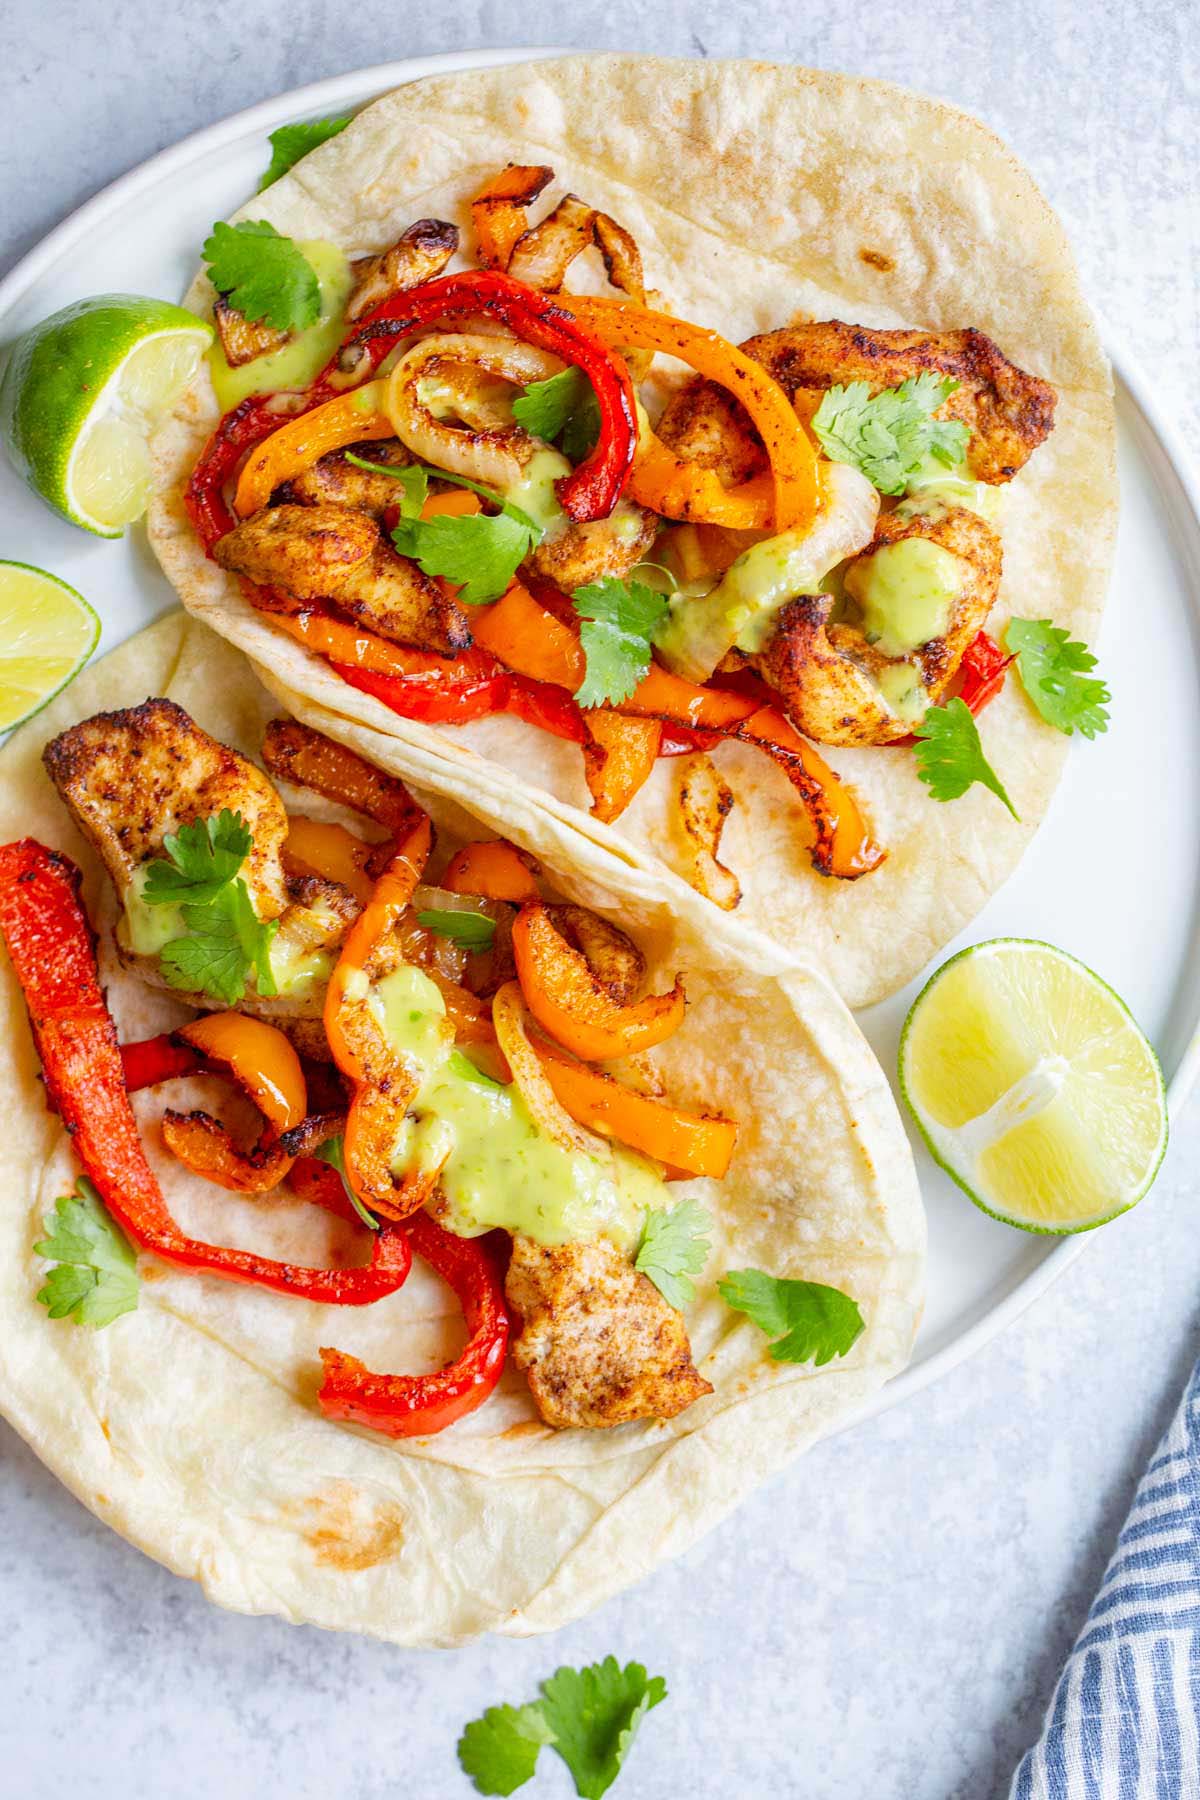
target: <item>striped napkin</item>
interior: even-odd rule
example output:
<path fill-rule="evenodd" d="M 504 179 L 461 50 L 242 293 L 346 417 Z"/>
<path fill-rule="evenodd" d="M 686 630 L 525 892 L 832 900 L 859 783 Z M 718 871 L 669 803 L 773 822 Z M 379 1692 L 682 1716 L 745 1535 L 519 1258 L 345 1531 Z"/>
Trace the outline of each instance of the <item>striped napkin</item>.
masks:
<path fill-rule="evenodd" d="M 1022 1758 L 1009 1795 L 1015 1800 L 1200 1800 L 1200 1368 L 1197 1364 L 1172 1424 L 1144 1476 L 1091 1611 L 1057 1684 L 1039 1741 Z"/>

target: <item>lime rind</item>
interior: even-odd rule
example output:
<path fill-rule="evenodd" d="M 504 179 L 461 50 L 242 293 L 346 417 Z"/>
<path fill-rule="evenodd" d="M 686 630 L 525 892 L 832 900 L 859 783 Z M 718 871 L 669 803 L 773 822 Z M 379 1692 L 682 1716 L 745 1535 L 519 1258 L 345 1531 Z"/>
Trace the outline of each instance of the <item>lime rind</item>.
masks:
<path fill-rule="evenodd" d="M 1035 1236 L 1075 1236 L 1095 1229 L 1130 1211 L 1144 1198 L 1156 1179 L 1169 1143 L 1169 1116 L 1166 1084 L 1160 1059 L 1126 1003 L 1113 987 L 1080 959 L 1044 940 L 1003 936 L 963 948 L 933 972 L 913 1001 L 901 1031 L 897 1057 L 897 1074 L 902 1097 L 933 1160 L 966 1195 L 979 1210 L 991 1218 Z M 1105 993 L 1138 1041 L 1155 1076 L 1161 1126 L 1140 1184 L 1117 1204 L 1103 1213 L 1050 1225 L 1014 1215 L 987 1202 L 955 1163 L 947 1150 L 956 1133 L 928 1122 L 909 1089 L 907 1056 L 911 1034 L 924 1002 L 952 967 L 964 960 L 1009 949 L 1041 951 L 1080 971 L 1086 982 Z"/>
<path fill-rule="evenodd" d="M 80 652 L 70 667 L 23 712 L 9 719 L 0 717 L 0 733 L 6 733 L 24 724 L 36 716 L 73 681 L 92 656 L 100 640 L 102 628 L 100 617 L 88 601 L 70 584 L 34 565 L 12 559 L 0 560 L 0 582 L 6 569 L 15 569 L 31 575 L 69 597 L 74 615 L 88 628 L 85 642 L 82 638 Z M 3 670 L 4 652 L 0 644 L 0 676 Z"/>

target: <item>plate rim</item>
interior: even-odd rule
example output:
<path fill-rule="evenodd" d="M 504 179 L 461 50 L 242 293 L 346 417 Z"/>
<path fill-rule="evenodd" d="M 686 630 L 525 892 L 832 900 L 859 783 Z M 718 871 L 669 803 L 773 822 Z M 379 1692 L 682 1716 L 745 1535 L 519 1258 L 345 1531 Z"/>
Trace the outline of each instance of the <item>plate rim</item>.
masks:
<path fill-rule="evenodd" d="M 391 88 L 433 76 L 558 58 L 571 52 L 559 46 L 519 46 L 455 51 L 366 65 L 273 95 L 196 130 L 118 176 L 56 224 L 0 278 L 0 332 L 9 311 L 57 263 L 110 216 L 200 158 L 225 149 L 252 134 L 266 135 L 291 117 L 306 117 L 339 105 L 365 105 Z M 1028 1310 L 1083 1252 L 1092 1238 L 1090 1233 L 1067 1238 L 1013 1284 L 1005 1295 L 948 1343 L 909 1364 L 838 1428 L 836 1436 L 908 1399 L 976 1354 Z M 1134 351 L 1092 306 L 1116 385 L 1124 388 L 1161 451 L 1178 491 L 1170 498 L 1172 513 L 1191 526 L 1190 562 L 1196 579 L 1191 610 L 1200 619 L 1200 467 Z M 1172 1128 L 1200 1074 L 1200 1019 L 1197 1015 L 1187 1047 L 1166 1087 Z M 1184 545 L 1187 526 L 1173 535 Z"/>

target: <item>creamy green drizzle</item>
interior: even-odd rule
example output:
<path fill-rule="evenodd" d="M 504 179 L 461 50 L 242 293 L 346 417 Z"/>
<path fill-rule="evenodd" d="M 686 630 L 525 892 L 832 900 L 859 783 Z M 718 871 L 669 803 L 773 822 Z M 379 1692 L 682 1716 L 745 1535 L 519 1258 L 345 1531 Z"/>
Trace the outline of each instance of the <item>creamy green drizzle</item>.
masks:
<path fill-rule="evenodd" d="M 537 1129 L 515 1085 L 504 1086 L 483 1075 L 452 1043 L 442 996 L 434 983 L 419 969 L 405 964 L 369 989 L 367 1002 L 390 1042 L 419 1071 L 420 1083 L 392 1156 L 393 1171 L 439 1168 L 445 1207 L 438 1217 L 458 1235 L 474 1236 L 497 1227 L 550 1244 L 606 1236 L 628 1251 L 637 1243 L 646 1210 L 669 1204 L 663 1182 L 649 1161 L 618 1145 L 598 1160 L 560 1147 Z"/>
<path fill-rule="evenodd" d="M 851 564 L 844 576 L 844 590 L 860 609 L 862 634 L 887 657 L 901 657 L 946 633 L 967 572 L 964 560 L 927 538 L 913 537 L 888 544 Z"/>
<path fill-rule="evenodd" d="M 251 394 L 306 388 L 336 350 L 343 334 L 343 315 L 354 281 L 348 258 L 339 247 L 317 239 L 297 244 L 317 275 L 320 292 L 320 313 L 315 323 L 277 350 L 234 368 L 227 363 L 219 338 L 215 338 L 207 354 L 213 385 L 221 411 L 227 411 Z"/>

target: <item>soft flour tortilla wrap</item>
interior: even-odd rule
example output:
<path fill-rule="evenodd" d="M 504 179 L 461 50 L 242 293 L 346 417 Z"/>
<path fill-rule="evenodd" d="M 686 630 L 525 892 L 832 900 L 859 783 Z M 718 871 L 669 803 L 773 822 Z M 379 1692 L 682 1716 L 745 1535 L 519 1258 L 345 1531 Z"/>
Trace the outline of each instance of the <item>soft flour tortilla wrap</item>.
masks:
<path fill-rule="evenodd" d="M 424 80 L 385 96 L 237 216 L 262 217 L 296 239 L 329 238 L 355 255 L 378 251 L 421 215 L 455 220 L 473 253 L 468 200 L 507 161 L 553 164 L 560 184 L 610 212 L 634 234 L 664 307 L 734 339 L 812 316 L 875 326 L 980 327 L 1021 367 L 1051 381 L 1059 393 L 1055 430 L 1006 492 L 1004 582 L 990 628 L 998 636 L 1009 613 L 1052 620 L 1093 641 L 1109 569 L 1116 510 L 1112 381 L 1060 225 L 1023 169 L 984 126 L 955 110 L 885 84 L 771 65 L 592 56 Z M 736 797 L 721 853 L 743 882 L 742 918 L 824 962 L 852 1006 L 877 1000 L 904 983 L 971 918 L 1012 869 L 1045 810 L 1066 756 L 1067 739 L 1043 723 L 1011 680 L 982 723 L 985 749 L 1013 798 L 1020 824 L 981 786 L 949 806 L 934 802 L 919 782 L 910 750 L 828 748 L 828 760 L 856 789 L 889 856 L 883 868 L 853 884 L 818 876 L 809 863 L 802 812 L 784 776 L 759 753 L 731 743 L 713 753 Z M 183 603 L 288 683 L 344 718 L 389 733 L 405 771 L 477 784 L 481 757 L 509 773 L 504 792 L 531 788 L 556 817 L 645 872 L 655 859 L 686 873 L 689 855 L 675 805 L 679 765 L 664 761 L 614 827 L 591 820 L 579 750 L 506 715 L 457 729 L 406 722 L 346 684 L 247 605 L 235 581 L 206 560 L 180 506 L 180 490 L 218 415 L 206 372 L 158 438 L 151 536 Z M 199 310 L 211 304 L 212 289 L 200 278 L 187 299 Z"/>
<path fill-rule="evenodd" d="M 2 1114 L 8 1165 L 0 1251 L 0 1407 L 50 1467 L 99 1517 L 223 1604 L 420 1645 L 456 1645 L 487 1629 L 521 1635 L 560 1626 L 688 1545 L 772 1470 L 852 1414 L 906 1361 L 920 1310 L 925 1225 L 909 1148 L 884 1078 L 844 1006 L 823 978 L 692 900 L 685 911 L 659 876 L 626 869 L 544 813 L 523 788 L 513 787 L 504 830 L 542 860 L 549 886 L 622 921 L 647 952 L 651 980 L 685 969 L 690 1011 L 683 1030 L 654 1055 L 677 1101 L 734 1113 L 742 1132 L 728 1179 L 680 1184 L 674 1192 L 702 1196 L 714 1215 L 713 1250 L 687 1321 L 697 1362 L 716 1390 L 672 1421 L 596 1432 L 552 1431 L 538 1420 L 524 1379 L 511 1367 L 485 1407 L 434 1439 L 391 1441 L 323 1420 L 315 1405 L 321 1345 L 343 1347 L 382 1371 L 431 1369 L 457 1351 L 462 1325 L 454 1299 L 418 1260 L 401 1292 L 367 1309 L 324 1307 L 208 1277 L 187 1277 L 144 1257 L 139 1308 L 99 1333 L 49 1316 L 39 1303 L 41 1222 L 76 1174 L 64 1130 L 47 1111 L 20 993 L 6 958 L 0 956 Z M 175 699 L 215 736 L 252 755 L 278 706 L 235 651 L 177 612 L 101 661 L 5 750 L 0 836 L 34 835 L 80 862 L 89 914 L 101 929 L 102 972 L 121 1038 L 138 1038 L 181 1023 L 185 1009 L 118 965 L 110 943 L 115 901 L 96 858 L 77 835 L 40 764 L 47 738 L 82 717 L 160 694 Z M 151 1091 L 134 1097 L 151 1161 L 185 1230 L 299 1263 L 326 1264 L 354 1254 L 351 1228 L 284 1193 L 257 1206 L 189 1176 L 161 1150 L 154 1124 L 167 1101 Z M 848 1357 L 819 1369 L 771 1363 L 761 1331 L 720 1302 L 714 1283 L 727 1268 L 748 1265 L 831 1283 L 855 1295 L 867 1325 Z M 469 769 L 453 784 L 417 789 L 446 846 L 480 832 Z M 397 741 L 356 729 L 354 747 L 394 770 L 403 759 Z M 205 1081 L 170 1087 L 174 1106 L 204 1104 Z M 297 695 L 296 713 L 320 729 L 325 717 Z"/>

